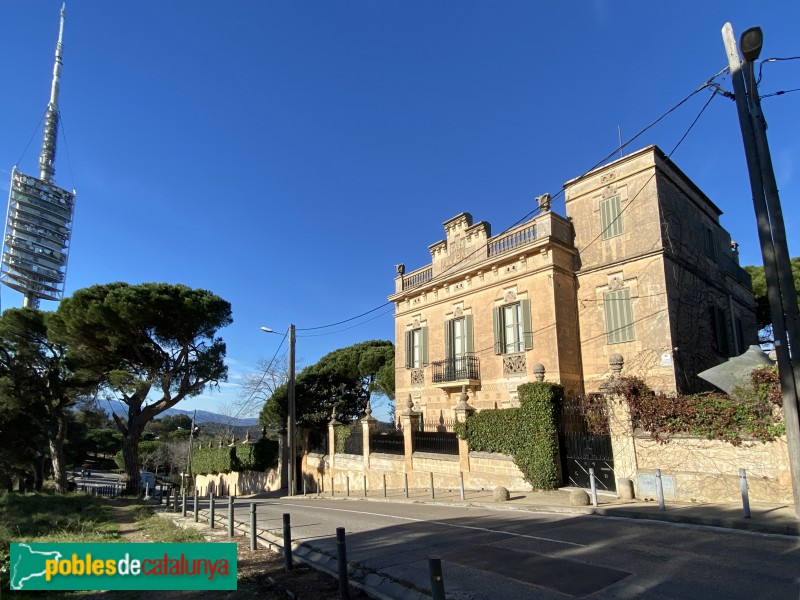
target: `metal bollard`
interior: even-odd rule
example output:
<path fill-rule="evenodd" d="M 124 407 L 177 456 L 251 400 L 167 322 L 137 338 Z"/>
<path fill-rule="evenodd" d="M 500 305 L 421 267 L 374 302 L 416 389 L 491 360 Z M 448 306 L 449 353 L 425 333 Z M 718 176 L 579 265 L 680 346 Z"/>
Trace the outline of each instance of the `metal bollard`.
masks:
<path fill-rule="evenodd" d="M 367 481 L 366 476 L 362 476 L 363 478 L 363 489 L 365 499 L 368 495 L 367 486 Z"/>
<path fill-rule="evenodd" d="M 198 507 L 198 489 L 194 487 L 193 508 L 193 516 L 194 522 L 198 522 L 199 520 Z"/>
<path fill-rule="evenodd" d="M 743 518 L 751 518 L 751 514 L 749 500 L 749 494 L 748 487 L 745 470 L 740 468 L 739 473 L 741 490 L 743 509 Z"/>
<path fill-rule="evenodd" d="M 662 478 L 660 469 L 656 469 L 655 472 L 656 483 L 658 499 L 659 507 L 661 511 L 665 511 L 665 505 L 663 489 Z"/>
<path fill-rule="evenodd" d="M 144 500 L 149 500 L 149 482 L 146 482 L 145 487 L 145 491 Z"/>
<path fill-rule="evenodd" d="M 334 497 L 335 495 L 335 480 L 332 474 L 331 477 L 331 497 Z"/>
<path fill-rule="evenodd" d="M 408 498 L 409 496 L 408 473 L 404 473 L 404 482 L 405 494 L 405 498 Z"/>
<path fill-rule="evenodd" d="M 209 503 L 210 501 L 209 510 L 209 527 L 213 530 L 215 523 L 215 510 L 214 495 L 213 491 L 209 491 Z"/>
<path fill-rule="evenodd" d="M 256 503 L 250 503 L 250 550 L 254 552 L 257 548 L 257 543 L 256 518 L 257 514 L 256 509 Z"/>
<path fill-rule="evenodd" d="M 461 500 L 465 500 L 465 499 L 464 477 L 463 472 L 459 472 L 460 480 L 460 496 Z"/>
<path fill-rule="evenodd" d="M 429 568 L 431 587 L 431 596 L 432 600 L 446 600 L 442 573 L 441 558 L 429 558 Z"/>
<path fill-rule="evenodd" d="M 350 483 L 349 476 L 350 475 L 346 476 L 346 494 L 348 498 L 350 495 Z"/>
<path fill-rule="evenodd" d="M 305 497 L 307 494 L 307 483 L 305 475 L 303 478 L 303 496 Z"/>
<path fill-rule="evenodd" d="M 384 473 L 382 478 L 383 488 L 383 497 L 386 498 L 387 496 L 387 489 L 386 478 L 386 474 Z"/>
<path fill-rule="evenodd" d="M 435 499 L 434 479 L 434 475 L 433 472 L 429 472 L 430 478 L 430 483 L 431 499 Z"/>
<path fill-rule="evenodd" d="M 589 468 L 589 476 L 590 480 L 591 492 L 592 503 L 594 507 L 598 507 L 598 501 L 596 483 L 595 476 L 593 468 Z"/>
<path fill-rule="evenodd" d="M 181 506 L 182 517 L 186 517 L 187 511 L 187 506 L 186 491 L 184 487 L 182 490 L 182 508 Z"/>
<path fill-rule="evenodd" d="M 349 590 L 348 573 L 346 553 L 346 548 L 345 529 L 341 527 L 336 529 L 338 566 L 340 597 L 344 600 L 349 600 Z"/>
<path fill-rule="evenodd" d="M 291 538 L 290 513 L 283 513 L 283 535 L 284 567 L 286 571 L 292 571 L 292 557 Z"/>
<path fill-rule="evenodd" d="M 229 496 L 228 509 L 228 537 L 231 538 L 234 536 L 234 508 L 235 496 Z"/>

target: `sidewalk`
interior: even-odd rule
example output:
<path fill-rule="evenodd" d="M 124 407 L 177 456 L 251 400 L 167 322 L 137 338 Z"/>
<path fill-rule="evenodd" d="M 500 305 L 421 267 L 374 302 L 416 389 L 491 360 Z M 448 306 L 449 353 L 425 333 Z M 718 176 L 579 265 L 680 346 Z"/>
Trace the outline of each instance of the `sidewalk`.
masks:
<path fill-rule="evenodd" d="M 308 494 L 310 498 L 348 499 L 359 500 L 445 504 L 463 506 L 478 506 L 495 510 L 516 510 L 570 514 L 580 514 L 633 519 L 643 519 L 741 530 L 769 534 L 800 536 L 800 520 L 795 516 L 793 505 L 750 503 L 751 518 L 744 518 L 741 504 L 711 504 L 666 502 L 663 512 L 656 501 L 621 501 L 613 494 L 598 494 L 598 506 L 575 506 L 570 504 L 569 493 L 573 488 L 563 488 L 557 491 L 543 492 L 511 492 L 509 501 L 501 502 L 494 501 L 492 490 L 466 490 L 464 501 L 460 496 L 460 491 L 451 489 L 435 490 L 435 498 L 431 497 L 430 490 L 411 489 L 407 499 L 403 490 L 387 490 L 386 497 L 373 491 L 366 496 L 362 493 L 353 492 L 347 497 L 339 492 L 333 497 L 329 494 Z"/>

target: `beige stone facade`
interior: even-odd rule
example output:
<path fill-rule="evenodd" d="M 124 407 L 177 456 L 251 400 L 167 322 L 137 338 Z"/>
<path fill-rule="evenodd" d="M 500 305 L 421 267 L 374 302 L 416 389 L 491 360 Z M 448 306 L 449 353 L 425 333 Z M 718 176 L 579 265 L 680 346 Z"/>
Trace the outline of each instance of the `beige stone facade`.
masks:
<path fill-rule="evenodd" d="M 695 374 L 743 352 L 756 340 L 755 308 L 749 277 L 739 265 L 737 248 L 719 222 L 720 210 L 657 148 L 649 147 L 565 184 L 566 209 L 575 229 L 575 245 L 579 258 L 576 267 L 583 375 L 586 391 L 593 391 L 608 375 L 609 356 L 615 352 L 625 357 L 626 374 L 642 376 L 653 389 L 667 393 L 696 391 L 704 387 Z M 613 337 L 608 331 L 609 292 L 628 295 L 632 325 L 630 335 Z M 618 201 L 619 218 L 610 228 L 604 229 L 603 207 Z"/>
<path fill-rule="evenodd" d="M 658 148 L 648 147 L 564 184 L 567 219 L 549 210 L 549 196 L 542 197 L 538 216 L 494 237 L 487 222 L 475 223 L 467 212 L 444 222 L 445 239 L 430 245 L 431 263 L 409 273 L 399 264 L 394 293 L 389 299 L 395 304 L 396 394 L 401 408 L 410 395 L 414 408 L 428 419 L 451 418 L 463 385 L 467 390 L 475 409 L 515 407 L 517 386 L 535 379 L 534 369 L 544 366 L 546 380 L 563 384 L 568 395 L 594 391 L 608 375 L 609 356 L 617 352 L 626 358 L 626 374 L 642 376 L 655 391 L 688 392 L 702 387 L 695 374 L 742 352 L 756 339 L 755 308 L 748 275 L 738 266 L 738 253 L 719 221 L 720 211 Z"/>
<path fill-rule="evenodd" d="M 431 245 L 432 264 L 396 279 L 397 293 L 390 298 L 396 305 L 396 395 L 401 401 L 410 395 L 415 409 L 429 418 L 451 418 L 463 385 L 467 387 L 472 406 L 479 408 L 505 408 L 517 405 L 516 390 L 521 383 L 534 380 L 534 364 L 546 364 L 548 380 L 561 383 L 574 394 L 582 392 L 578 332 L 575 326 L 577 313 L 573 267 L 575 259 L 571 225 L 565 218 L 548 211 L 498 236 L 491 237 L 486 222 L 473 225 L 471 215 L 464 213 L 445 223 L 446 240 Z M 456 352 L 451 323 L 461 321 L 468 339 L 462 340 L 462 352 Z M 425 347 L 415 363 L 406 342 L 416 331 Z M 507 309 L 513 322 L 497 324 L 498 314 Z M 509 333 L 500 348 L 497 342 L 498 327 Z"/>

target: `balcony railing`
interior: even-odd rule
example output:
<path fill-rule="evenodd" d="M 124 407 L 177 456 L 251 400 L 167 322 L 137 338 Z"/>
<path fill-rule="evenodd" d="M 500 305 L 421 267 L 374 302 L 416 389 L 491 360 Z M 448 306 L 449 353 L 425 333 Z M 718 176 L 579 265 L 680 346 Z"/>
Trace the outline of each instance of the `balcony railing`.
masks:
<path fill-rule="evenodd" d="M 537 236 L 537 228 L 536 224 L 532 224 L 525 227 L 504 235 L 489 240 L 488 245 L 488 256 L 493 257 L 511 251 L 536 240 Z"/>
<path fill-rule="evenodd" d="M 442 383 L 469 380 L 480 380 L 480 365 L 479 358 L 472 354 L 466 354 L 446 359 L 432 362 L 433 372 L 432 379 L 433 383 Z"/>
<path fill-rule="evenodd" d="M 407 275 L 403 276 L 402 283 L 402 290 L 409 290 L 422 285 L 433 279 L 433 270 L 431 266 L 417 270 Z"/>

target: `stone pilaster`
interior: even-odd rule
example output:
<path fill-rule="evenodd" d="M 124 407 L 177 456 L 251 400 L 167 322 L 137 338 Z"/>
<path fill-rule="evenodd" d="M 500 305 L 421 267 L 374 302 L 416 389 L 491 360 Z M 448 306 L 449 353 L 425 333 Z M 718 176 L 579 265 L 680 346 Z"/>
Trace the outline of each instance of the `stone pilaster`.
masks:
<path fill-rule="evenodd" d="M 370 435 L 377 427 L 378 421 L 372 415 L 371 403 L 368 399 L 366 410 L 366 416 L 361 419 L 362 431 L 363 436 L 362 441 L 363 457 L 364 473 L 366 474 L 370 467 L 370 455 L 371 451 L 370 444 Z"/>
<path fill-rule="evenodd" d="M 456 420 L 460 423 L 464 423 L 470 415 L 474 413 L 475 409 L 468 404 L 468 395 L 465 386 L 462 386 L 462 392 L 459 398 L 459 402 L 455 408 Z M 459 453 L 459 470 L 463 473 L 467 473 L 470 471 L 469 450 L 467 440 L 458 439 Z"/>
<path fill-rule="evenodd" d="M 614 393 L 614 384 L 620 380 L 624 359 L 620 354 L 612 354 L 609 358 L 609 363 L 612 374 L 611 380 L 601 385 L 600 389 L 605 398 L 614 462 L 614 472 L 616 480 L 629 479 L 635 482 L 638 471 L 635 440 L 633 433 L 633 426 L 628 404 L 624 397 Z M 622 487 L 618 484 L 618 489 Z"/>
<path fill-rule="evenodd" d="M 329 462 L 331 470 L 332 471 L 335 465 L 335 458 L 334 460 L 336 446 L 335 433 L 335 426 L 340 425 L 340 423 L 336 420 L 335 411 L 335 407 L 332 411 L 328 427 L 328 448 Z"/>
<path fill-rule="evenodd" d="M 406 409 L 400 416 L 403 430 L 404 438 L 405 472 L 410 474 L 413 469 L 413 431 L 418 431 L 421 417 L 420 413 L 413 410 L 413 401 L 409 393 L 407 400 Z"/>

